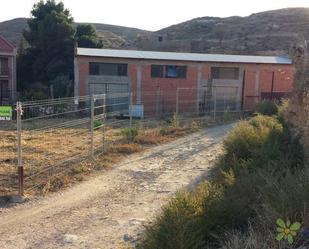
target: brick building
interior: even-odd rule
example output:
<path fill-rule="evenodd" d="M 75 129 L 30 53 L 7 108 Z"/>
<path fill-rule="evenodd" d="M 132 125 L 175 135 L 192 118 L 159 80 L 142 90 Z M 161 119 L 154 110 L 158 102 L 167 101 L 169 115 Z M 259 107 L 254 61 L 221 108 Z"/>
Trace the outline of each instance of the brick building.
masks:
<path fill-rule="evenodd" d="M 10 101 L 15 98 L 16 94 L 16 49 L 7 40 L 0 36 L 0 105 L 8 103 Z"/>
<path fill-rule="evenodd" d="M 141 106 L 146 115 L 152 113 L 156 108 L 158 92 L 161 100 L 161 109 L 168 111 L 168 107 L 175 110 L 176 95 L 177 89 L 181 89 L 178 93 L 182 101 L 180 108 L 187 108 L 187 111 L 195 111 L 200 112 L 205 103 L 205 96 L 213 94 L 213 88 L 220 92 L 217 96 L 233 95 L 237 102 L 236 109 L 250 109 L 255 103 L 264 98 L 278 98 L 292 91 L 294 69 L 290 59 L 284 57 L 207 54 L 160 52 L 125 50 L 93 49 L 77 48 L 75 54 L 75 97 L 95 93 L 132 92 L 134 105 Z"/>

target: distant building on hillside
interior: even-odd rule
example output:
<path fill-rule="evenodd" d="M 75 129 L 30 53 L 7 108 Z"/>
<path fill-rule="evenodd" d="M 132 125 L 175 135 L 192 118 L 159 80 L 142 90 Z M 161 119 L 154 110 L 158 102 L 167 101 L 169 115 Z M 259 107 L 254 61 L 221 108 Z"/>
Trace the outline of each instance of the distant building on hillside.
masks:
<path fill-rule="evenodd" d="M 291 59 L 286 57 L 213 54 L 181 53 L 145 51 L 98 49 L 77 48 L 75 54 L 75 97 L 81 96 L 93 93 L 98 94 L 106 94 L 126 91 L 132 93 L 134 104 L 144 111 L 142 115 L 150 115 L 160 109 L 160 113 L 165 112 L 175 112 L 177 104 L 179 113 L 183 110 L 200 114 L 212 109 L 214 105 L 221 106 L 225 109 L 244 110 L 251 110 L 256 103 L 263 99 L 275 99 L 284 96 L 292 91 L 294 68 Z M 232 100 L 237 104 L 228 103 Z"/>
<path fill-rule="evenodd" d="M 17 53 L 16 50 L 12 44 L 7 41 L 4 37 L 0 36 L 0 105 L 6 104 L 13 100 L 16 96 L 16 57 Z"/>

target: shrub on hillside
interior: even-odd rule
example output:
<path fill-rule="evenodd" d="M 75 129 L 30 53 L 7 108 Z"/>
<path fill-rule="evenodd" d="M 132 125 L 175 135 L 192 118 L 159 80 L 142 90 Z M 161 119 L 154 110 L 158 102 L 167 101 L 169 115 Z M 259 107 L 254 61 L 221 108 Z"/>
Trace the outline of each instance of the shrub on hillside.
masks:
<path fill-rule="evenodd" d="M 278 108 L 277 104 L 273 101 L 267 100 L 263 100 L 255 105 L 253 109 L 254 112 L 257 113 L 264 115 L 271 115 L 269 116 L 276 115 L 278 112 Z"/>
<path fill-rule="evenodd" d="M 136 248 L 145 249 L 155 249 L 162 248 L 166 249 L 187 248 L 197 249 L 205 246 L 205 242 L 201 224 L 203 213 L 203 206 L 206 199 L 209 203 L 220 197 L 221 191 L 218 186 L 205 182 L 199 186 L 196 190 L 191 193 L 184 191 L 177 193 L 175 197 L 162 209 L 162 213 L 157 218 L 154 224 L 146 229 L 146 239 Z"/>
<path fill-rule="evenodd" d="M 267 161 L 270 158 L 274 159 L 279 157 L 280 145 L 284 132 L 283 127 L 276 118 L 262 115 L 257 115 L 256 117 L 252 118 L 248 121 L 243 121 L 237 125 L 234 129 L 226 138 L 223 144 L 226 152 L 220 166 L 224 169 L 231 168 L 237 172 L 243 168 L 247 168 L 251 164 L 252 166 L 252 160 L 259 160 L 264 157 Z"/>
<path fill-rule="evenodd" d="M 297 172 L 293 172 L 288 168 L 283 168 L 279 174 L 268 170 L 259 175 L 263 180 L 264 184 L 258 186 L 258 190 L 256 193 L 261 198 L 259 207 L 256 207 L 256 216 L 251 220 L 253 225 L 248 227 L 247 231 L 238 229 L 236 230 L 228 231 L 227 236 L 223 236 L 221 242 L 222 246 L 221 249 L 234 249 L 238 248 L 265 249 L 271 248 L 275 249 L 304 248 L 301 246 L 308 246 L 308 237 L 302 236 L 303 229 L 307 229 L 309 220 L 309 212 L 307 208 L 309 201 L 309 176 L 307 170 L 301 170 Z M 293 245 L 289 245 L 286 240 L 280 243 L 275 239 L 277 235 L 276 226 L 275 222 L 279 217 L 285 221 L 297 222 L 301 223 L 302 229 L 299 231 L 294 239 L 295 243 Z"/>
<path fill-rule="evenodd" d="M 225 154 L 216 165 L 217 170 L 220 174 L 220 178 L 216 178 L 210 183 L 203 184 L 192 193 L 184 192 L 180 193 L 164 208 L 162 213 L 151 227 L 147 229 L 146 237 L 142 241 L 138 248 L 150 249 L 165 248 L 221 248 L 228 249 L 249 248 L 253 249 L 270 248 L 274 245 L 279 245 L 276 241 L 276 219 L 281 218 L 285 220 L 297 221 L 309 225 L 308 212 L 306 208 L 309 204 L 309 173 L 301 168 L 302 150 L 297 150 L 298 143 L 292 144 L 285 126 L 273 117 L 259 115 L 247 121 L 240 122 L 224 141 Z M 254 228 L 250 228 L 250 221 L 256 222 Z M 268 242 L 257 240 L 264 236 Z M 227 234 L 234 231 L 233 235 L 227 238 Z M 260 224 L 262 230 L 256 230 Z M 272 239 L 271 244 L 267 239 Z"/>

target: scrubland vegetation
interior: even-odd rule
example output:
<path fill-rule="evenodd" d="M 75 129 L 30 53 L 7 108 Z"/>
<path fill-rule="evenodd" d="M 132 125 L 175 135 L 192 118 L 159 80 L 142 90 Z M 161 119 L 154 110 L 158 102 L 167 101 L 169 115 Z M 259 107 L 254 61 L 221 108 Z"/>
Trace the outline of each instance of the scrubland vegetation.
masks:
<path fill-rule="evenodd" d="M 303 162 L 303 152 L 297 138 L 292 139 L 289 130 L 282 117 L 283 108 L 271 107 L 275 104 L 265 102 L 257 106 L 256 110 L 273 116 L 268 116 L 256 113 L 253 117 L 239 123 L 223 142 L 225 152 L 217 161 L 212 174 L 211 180 L 202 182 L 194 191 L 190 192 L 183 190 L 176 194 L 163 209 L 152 225 L 147 228 L 138 248 L 150 249 L 165 248 L 163 249 L 208 248 L 237 249 L 242 248 L 255 249 L 282 248 L 297 248 L 308 243 L 309 214 L 308 210 L 309 196 L 309 174 L 307 166 Z M 301 223 L 301 227 L 297 232 L 293 232 L 289 237 L 293 239 L 293 243 L 288 243 L 289 230 L 285 229 L 286 235 L 280 241 L 276 239 L 278 234 L 276 221 L 280 218 L 285 222 L 287 229 L 293 221 Z"/>

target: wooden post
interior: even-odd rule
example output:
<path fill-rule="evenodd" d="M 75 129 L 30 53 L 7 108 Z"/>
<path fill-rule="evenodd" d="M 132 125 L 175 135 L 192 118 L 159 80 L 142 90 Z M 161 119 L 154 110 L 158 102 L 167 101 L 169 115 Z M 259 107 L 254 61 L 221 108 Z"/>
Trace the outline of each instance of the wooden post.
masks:
<path fill-rule="evenodd" d="M 22 107 L 22 103 L 21 102 L 17 102 L 16 104 L 17 120 L 17 160 L 18 166 L 18 194 L 21 196 L 25 195 L 24 194 L 24 171 L 22 161 L 22 133 L 21 135 L 22 129 L 22 124 L 21 117 L 23 113 Z"/>

